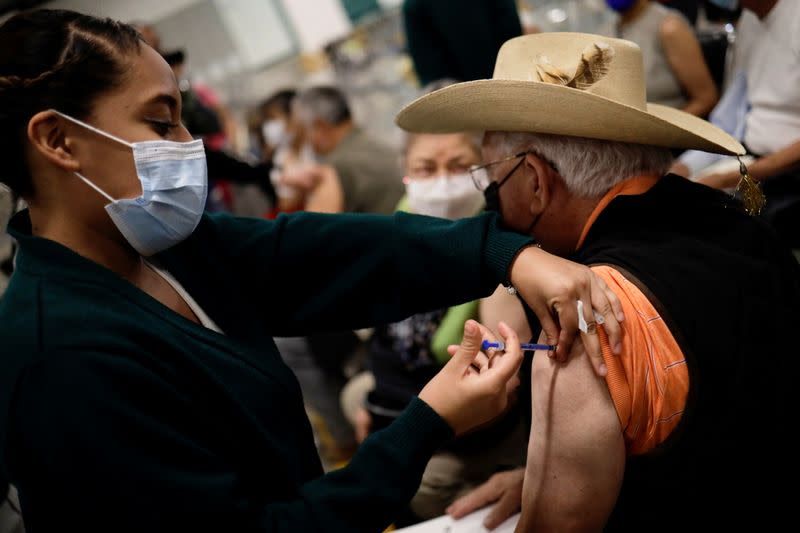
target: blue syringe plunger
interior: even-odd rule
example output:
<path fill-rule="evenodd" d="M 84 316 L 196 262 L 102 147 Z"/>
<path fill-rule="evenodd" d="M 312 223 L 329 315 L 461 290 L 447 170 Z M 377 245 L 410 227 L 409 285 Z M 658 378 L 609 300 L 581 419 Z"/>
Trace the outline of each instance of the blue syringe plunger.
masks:
<path fill-rule="evenodd" d="M 554 351 L 557 347 L 557 345 L 538 344 L 526 343 L 521 343 L 520 347 L 522 351 L 535 351 L 539 350 L 548 351 Z M 498 351 L 505 351 L 505 343 L 501 341 L 492 342 L 485 339 L 482 344 L 482 350 L 494 349 Z"/>

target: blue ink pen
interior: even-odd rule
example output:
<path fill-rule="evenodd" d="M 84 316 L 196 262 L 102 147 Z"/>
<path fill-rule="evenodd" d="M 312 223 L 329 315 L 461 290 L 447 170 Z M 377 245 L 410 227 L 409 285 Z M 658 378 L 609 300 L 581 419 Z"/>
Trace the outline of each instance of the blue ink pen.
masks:
<path fill-rule="evenodd" d="M 538 351 L 536 350 L 553 351 L 557 349 L 557 345 L 522 343 L 520 345 L 522 351 Z M 499 351 L 505 351 L 505 345 L 503 341 L 493 342 L 484 340 L 481 346 L 482 350 L 495 349 Z"/>

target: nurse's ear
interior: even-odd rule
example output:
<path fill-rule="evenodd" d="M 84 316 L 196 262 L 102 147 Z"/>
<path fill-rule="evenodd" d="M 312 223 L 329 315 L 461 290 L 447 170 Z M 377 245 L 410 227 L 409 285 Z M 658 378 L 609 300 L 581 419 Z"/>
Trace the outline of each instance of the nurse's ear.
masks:
<path fill-rule="evenodd" d="M 80 164 L 73 154 L 73 150 L 75 139 L 68 133 L 75 128 L 67 126 L 67 121 L 53 111 L 49 110 L 37 113 L 29 120 L 27 129 L 28 147 L 27 155 L 32 164 L 36 159 L 43 159 L 53 165 L 65 171 L 75 172 L 80 170 Z"/>

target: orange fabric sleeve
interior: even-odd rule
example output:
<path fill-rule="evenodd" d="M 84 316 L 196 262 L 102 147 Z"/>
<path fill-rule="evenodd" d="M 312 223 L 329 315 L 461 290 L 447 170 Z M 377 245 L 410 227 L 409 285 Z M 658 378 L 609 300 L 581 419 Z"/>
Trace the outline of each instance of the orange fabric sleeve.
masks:
<path fill-rule="evenodd" d="M 625 317 L 621 325 L 623 330 L 622 352 L 619 356 L 613 355 L 604 331 L 600 328 L 600 338 L 604 359 L 608 369 L 606 380 L 619 417 L 629 455 L 643 454 L 651 450 L 666 439 L 677 425 L 684 410 L 689 387 L 689 374 L 684 354 L 662 318 L 644 294 L 618 271 L 608 266 L 592 267 L 621 301 Z"/>

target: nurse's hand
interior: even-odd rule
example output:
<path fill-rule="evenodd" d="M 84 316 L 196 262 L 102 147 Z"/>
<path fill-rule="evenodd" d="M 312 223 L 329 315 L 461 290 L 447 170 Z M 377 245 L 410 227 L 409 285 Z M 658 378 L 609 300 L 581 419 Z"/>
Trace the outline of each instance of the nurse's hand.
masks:
<path fill-rule="evenodd" d="M 520 385 L 517 374 L 523 359 L 518 335 L 504 323 L 500 323 L 499 329 L 507 348 L 505 352 L 490 350 L 487 355 L 480 350 L 483 340 L 495 341 L 494 335 L 486 328 L 471 319 L 465 324 L 463 340 L 451 359 L 433 379 L 424 387 L 419 396 L 446 421 L 457 435 L 461 435 L 496 418 L 507 409 L 510 394 Z"/>
<path fill-rule="evenodd" d="M 602 315 L 604 328 L 614 353 L 620 354 L 622 330 L 619 323 L 625 320 L 621 305 L 616 296 L 602 280 L 587 267 L 552 255 L 533 245 L 521 251 L 511 267 L 510 278 L 513 285 L 539 319 L 548 343 L 559 345 L 554 355 L 561 363 L 566 360 L 579 329 L 577 301 L 582 300 L 587 332 L 580 333 L 597 375 L 604 376 L 608 373 L 602 357 L 595 313 Z"/>

